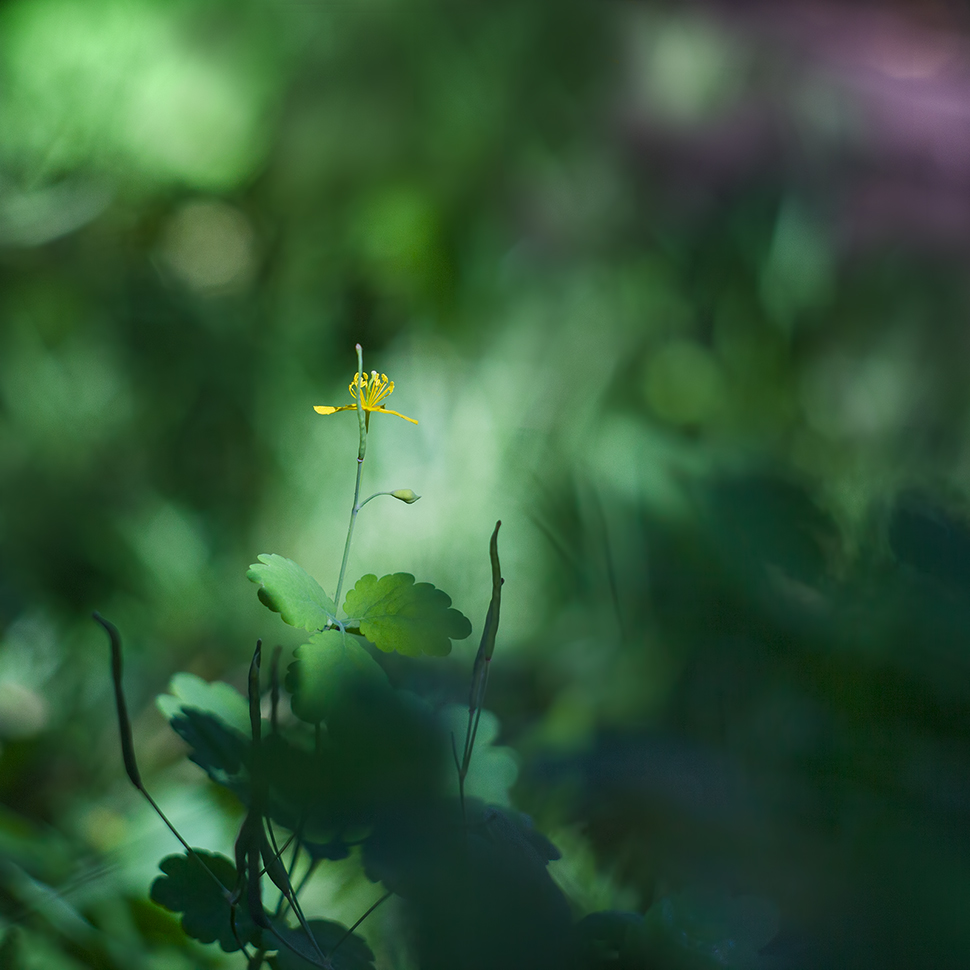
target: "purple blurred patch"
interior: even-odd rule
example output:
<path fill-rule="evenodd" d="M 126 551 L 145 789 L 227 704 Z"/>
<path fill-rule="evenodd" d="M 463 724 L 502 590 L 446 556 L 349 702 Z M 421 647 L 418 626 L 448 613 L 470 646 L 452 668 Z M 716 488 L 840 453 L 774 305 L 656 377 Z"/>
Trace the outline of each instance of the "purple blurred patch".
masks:
<path fill-rule="evenodd" d="M 817 2 L 725 2 L 697 5 L 694 10 L 731 41 L 745 44 L 755 66 L 737 98 L 719 114 L 688 125 L 672 125 L 640 104 L 621 113 L 623 130 L 638 154 L 660 169 L 673 197 L 689 196 L 694 209 L 721 190 L 773 175 L 823 197 L 832 206 L 836 233 L 846 248 L 857 249 L 892 241 L 923 247 L 961 250 L 970 246 L 970 10 L 938 4 L 871 5 Z M 825 94 L 811 106 L 815 91 Z"/>

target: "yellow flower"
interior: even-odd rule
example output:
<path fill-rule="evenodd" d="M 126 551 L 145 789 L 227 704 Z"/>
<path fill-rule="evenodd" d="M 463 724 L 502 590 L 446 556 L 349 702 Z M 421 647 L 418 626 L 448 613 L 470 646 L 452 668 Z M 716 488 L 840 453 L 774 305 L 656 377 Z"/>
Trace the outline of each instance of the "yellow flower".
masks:
<path fill-rule="evenodd" d="M 417 425 L 416 420 L 384 407 L 383 401 L 394 391 L 394 382 L 388 380 L 386 375 L 373 371 L 370 375 L 357 373 L 353 381 L 348 385 L 351 396 L 356 403 L 337 407 L 329 406 L 313 406 L 317 413 L 328 415 L 341 411 L 356 410 L 357 406 L 358 389 L 362 392 L 361 404 L 369 422 L 369 412 L 393 414 Z"/>

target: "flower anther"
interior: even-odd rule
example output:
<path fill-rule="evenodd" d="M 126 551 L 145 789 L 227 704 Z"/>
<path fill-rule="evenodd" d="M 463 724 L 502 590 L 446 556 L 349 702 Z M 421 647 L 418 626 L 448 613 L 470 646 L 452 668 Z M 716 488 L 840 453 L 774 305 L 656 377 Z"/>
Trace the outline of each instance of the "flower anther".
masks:
<path fill-rule="evenodd" d="M 418 425 L 416 420 L 385 407 L 384 402 L 394 390 L 394 382 L 389 380 L 385 374 L 380 374 L 373 370 L 369 375 L 356 373 L 354 379 L 348 386 L 350 394 L 355 403 L 341 406 L 314 406 L 314 410 L 320 414 L 327 415 L 339 412 L 357 409 L 357 401 L 359 393 L 362 408 L 366 413 L 369 420 L 369 413 L 383 413 L 392 414 Z"/>

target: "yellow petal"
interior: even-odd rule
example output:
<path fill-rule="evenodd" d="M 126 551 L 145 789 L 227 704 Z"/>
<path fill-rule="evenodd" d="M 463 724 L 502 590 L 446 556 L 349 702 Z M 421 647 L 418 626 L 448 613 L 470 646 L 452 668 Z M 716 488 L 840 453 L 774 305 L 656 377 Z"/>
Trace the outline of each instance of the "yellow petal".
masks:
<path fill-rule="evenodd" d="M 317 413 L 327 415 L 335 413 L 339 409 L 331 406 L 314 406 L 314 409 Z"/>
<path fill-rule="evenodd" d="M 399 412 L 388 409 L 382 406 L 377 408 L 373 409 L 376 413 L 386 413 L 395 415 L 400 417 L 407 421 L 408 421 L 417 425 L 418 421 L 404 415 Z"/>

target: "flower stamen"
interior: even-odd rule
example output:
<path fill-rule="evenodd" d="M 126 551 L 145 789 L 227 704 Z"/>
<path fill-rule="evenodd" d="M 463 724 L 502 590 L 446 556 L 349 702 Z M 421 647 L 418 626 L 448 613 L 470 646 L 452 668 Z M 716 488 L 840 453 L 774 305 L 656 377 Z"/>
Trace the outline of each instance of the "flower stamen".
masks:
<path fill-rule="evenodd" d="M 373 412 L 393 414 L 417 425 L 417 421 L 400 413 L 386 408 L 383 403 L 394 390 L 394 382 L 389 380 L 385 374 L 372 371 L 369 375 L 358 372 L 348 387 L 351 397 L 355 403 L 350 405 L 338 406 L 314 406 L 316 413 L 327 415 L 346 410 L 356 410 L 356 403 L 359 394 L 362 409 L 369 414 Z"/>

